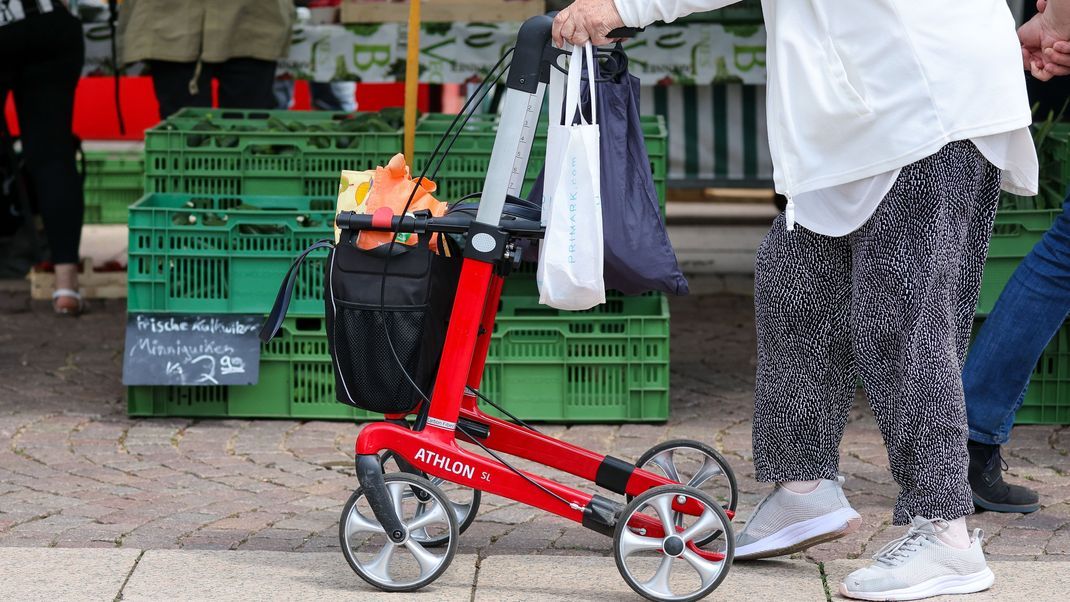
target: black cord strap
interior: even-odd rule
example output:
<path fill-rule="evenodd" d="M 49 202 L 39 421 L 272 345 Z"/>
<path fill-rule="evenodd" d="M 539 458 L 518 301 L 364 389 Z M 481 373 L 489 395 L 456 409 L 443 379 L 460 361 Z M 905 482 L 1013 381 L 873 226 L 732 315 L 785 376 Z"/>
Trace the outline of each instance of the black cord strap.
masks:
<path fill-rule="evenodd" d="M 486 453 L 503 465 L 509 470 L 538 489 L 575 510 L 582 510 L 585 508 L 577 502 L 570 501 L 550 490 L 531 478 L 521 470 L 519 470 L 481 442 L 473 433 L 466 431 L 462 425 L 458 424 L 457 428 L 472 442 L 479 446 Z"/>
<path fill-rule="evenodd" d="M 262 342 L 266 343 L 273 339 L 281 327 L 286 315 L 296 283 L 298 269 L 309 254 L 316 250 L 334 247 L 334 240 L 325 239 L 316 242 L 300 254 L 291 265 L 283 279 L 283 283 L 278 293 L 272 309 L 265 322 L 260 332 L 259 337 Z"/>

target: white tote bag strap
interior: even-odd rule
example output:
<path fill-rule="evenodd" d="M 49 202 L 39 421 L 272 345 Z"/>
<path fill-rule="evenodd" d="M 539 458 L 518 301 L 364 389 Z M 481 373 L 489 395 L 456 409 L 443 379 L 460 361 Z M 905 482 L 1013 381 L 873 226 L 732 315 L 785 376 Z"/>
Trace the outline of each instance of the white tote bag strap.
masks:
<path fill-rule="evenodd" d="M 564 125 L 572 125 L 575 119 L 577 110 L 579 111 L 581 124 L 586 125 L 592 125 L 597 123 L 596 112 L 596 99 L 595 95 L 596 81 L 594 68 L 593 49 L 592 44 L 588 43 L 581 47 L 574 47 L 570 58 L 566 91 L 565 106 L 566 117 Z M 588 86 L 591 103 L 591 118 L 589 122 L 585 117 L 581 109 L 581 86 L 584 62 L 587 62 Z"/>
<path fill-rule="evenodd" d="M 581 60 L 582 54 L 582 47 L 573 47 L 568 67 L 564 113 L 565 111 L 563 125 L 568 126 L 573 125 L 579 100 L 582 75 L 582 65 Z"/>

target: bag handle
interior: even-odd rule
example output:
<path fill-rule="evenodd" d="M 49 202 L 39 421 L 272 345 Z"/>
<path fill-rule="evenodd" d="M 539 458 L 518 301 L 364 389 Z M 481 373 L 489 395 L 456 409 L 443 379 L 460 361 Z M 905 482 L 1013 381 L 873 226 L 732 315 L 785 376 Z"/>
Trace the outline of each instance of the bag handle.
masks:
<path fill-rule="evenodd" d="M 319 249 L 334 247 L 334 241 L 330 239 L 324 239 L 314 243 L 299 255 L 293 262 L 285 275 L 281 286 L 270 313 L 266 319 L 259 334 L 259 338 L 263 343 L 267 343 L 275 337 L 281 327 L 286 315 L 296 283 L 298 269 L 310 253 Z"/>
<path fill-rule="evenodd" d="M 581 46 L 573 47 L 569 65 L 566 93 L 566 118 L 563 125 L 571 126 L 576 116 L 576 112 L 579 111 L 580 122 L 584 125 L 593 125 L 597 123 L 596 106 L 596 95 L 595 90 L 597 86 L 594 68 L 593 47 L 589 42 Z M 589 123 L 580 109 L 581 105 L 580 90 L 583 77 L 583 68 L 584 58 L 587 66 L 588 83 L 591 105 L 591 118 Z"/>

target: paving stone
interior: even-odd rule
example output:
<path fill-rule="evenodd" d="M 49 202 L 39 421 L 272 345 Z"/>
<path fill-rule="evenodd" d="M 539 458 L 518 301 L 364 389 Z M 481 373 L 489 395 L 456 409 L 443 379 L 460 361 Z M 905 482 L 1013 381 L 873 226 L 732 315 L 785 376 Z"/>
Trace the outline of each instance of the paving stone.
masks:
<path fill-rule="evenodd" d="M 1037 512 L 1025 515 L 1020 518 L 1009 523 L 1006 526 L 1021 529 L 1033 529 L 1048 532 L 1053 532 L 1065 526 L 1070 523 L 1070 517 L 1065 517 L 1046 512 Z"/>
<path fill-rule="evenodd" d="M 264 551 L 233 552 L 147 551 L 124 589 L 123 601 L 222 600 L 311 600 L 398 601 L 398 595 L 375 590 L 359 578 L 349 567 L 340 553 L 316 553 L 298 554 Z M 476 556 L 455 556 L 448 570 L 434 583 L 423 590 L 422 595 L 437 601 L 470 600 L 475 573 Z"/>
<path fill-rule="evenodd" d="M 1054 534 L 1045 546 L 1045 553 L 1053 555 L 1065 555 L 1070 554 L 1070 531 L 1064 530 Z"/>
<path fill-rule="evenodd" d="M 1027 556 L 1036 556 L 1044 553 L 1045 545 L 1052 536 L 1052 533 L 1031 529 L 1017 529 L 1008 527 L 1001 530 L 999 534 L 985 543 L 985 549 L 988 553 L 1008 555 Z"/>
<path fill-rule="evenodd" d="M 140 554 L 140 550 L 102 549 L 4 548 L 0 548 L 0 578 L 4 598 L 8 600 L 87 600 L 91 601 L 110 600 L 115 599 L 123 583 Z"/>
<path fill-rule="evenodd" d="M 533 602 L 634 600 L 638 598 L 620 575 L 613 558 L 604 557 L 515 556 L 496 555 L 481 560 L 475 597 L 475 601 L 529 601 Z M 800 561 L 792 562 L 772 562 L 739 564 L 732 567 L 722 583 L 709 599 L 732 600 L 774 600 L 786 602 L 801 601 L 811 602 L 825 599 L 820 573 L 816 565 Z M 657 562 L 647 566 L 652 574 Z M 674 572 L 690 570 L 674 566 Z"/>

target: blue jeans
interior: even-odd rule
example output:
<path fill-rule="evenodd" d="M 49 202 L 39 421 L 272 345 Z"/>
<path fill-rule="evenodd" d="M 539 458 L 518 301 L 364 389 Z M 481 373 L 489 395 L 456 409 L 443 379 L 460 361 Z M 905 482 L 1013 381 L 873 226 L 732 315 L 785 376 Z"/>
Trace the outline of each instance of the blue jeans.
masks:
<path fill-rule="evenodd" d="M 1030 377 L 1044 349 L 1065 321 L 1070 310 L 1070 195 L 1059 215 L 1050 229 L 1016 269 L 979 332 L 966 360 L 963 377 L 970 436 L 971 440 L 989 444 L 1007 444 L 1016 413 L 1023 401 Z"/>

